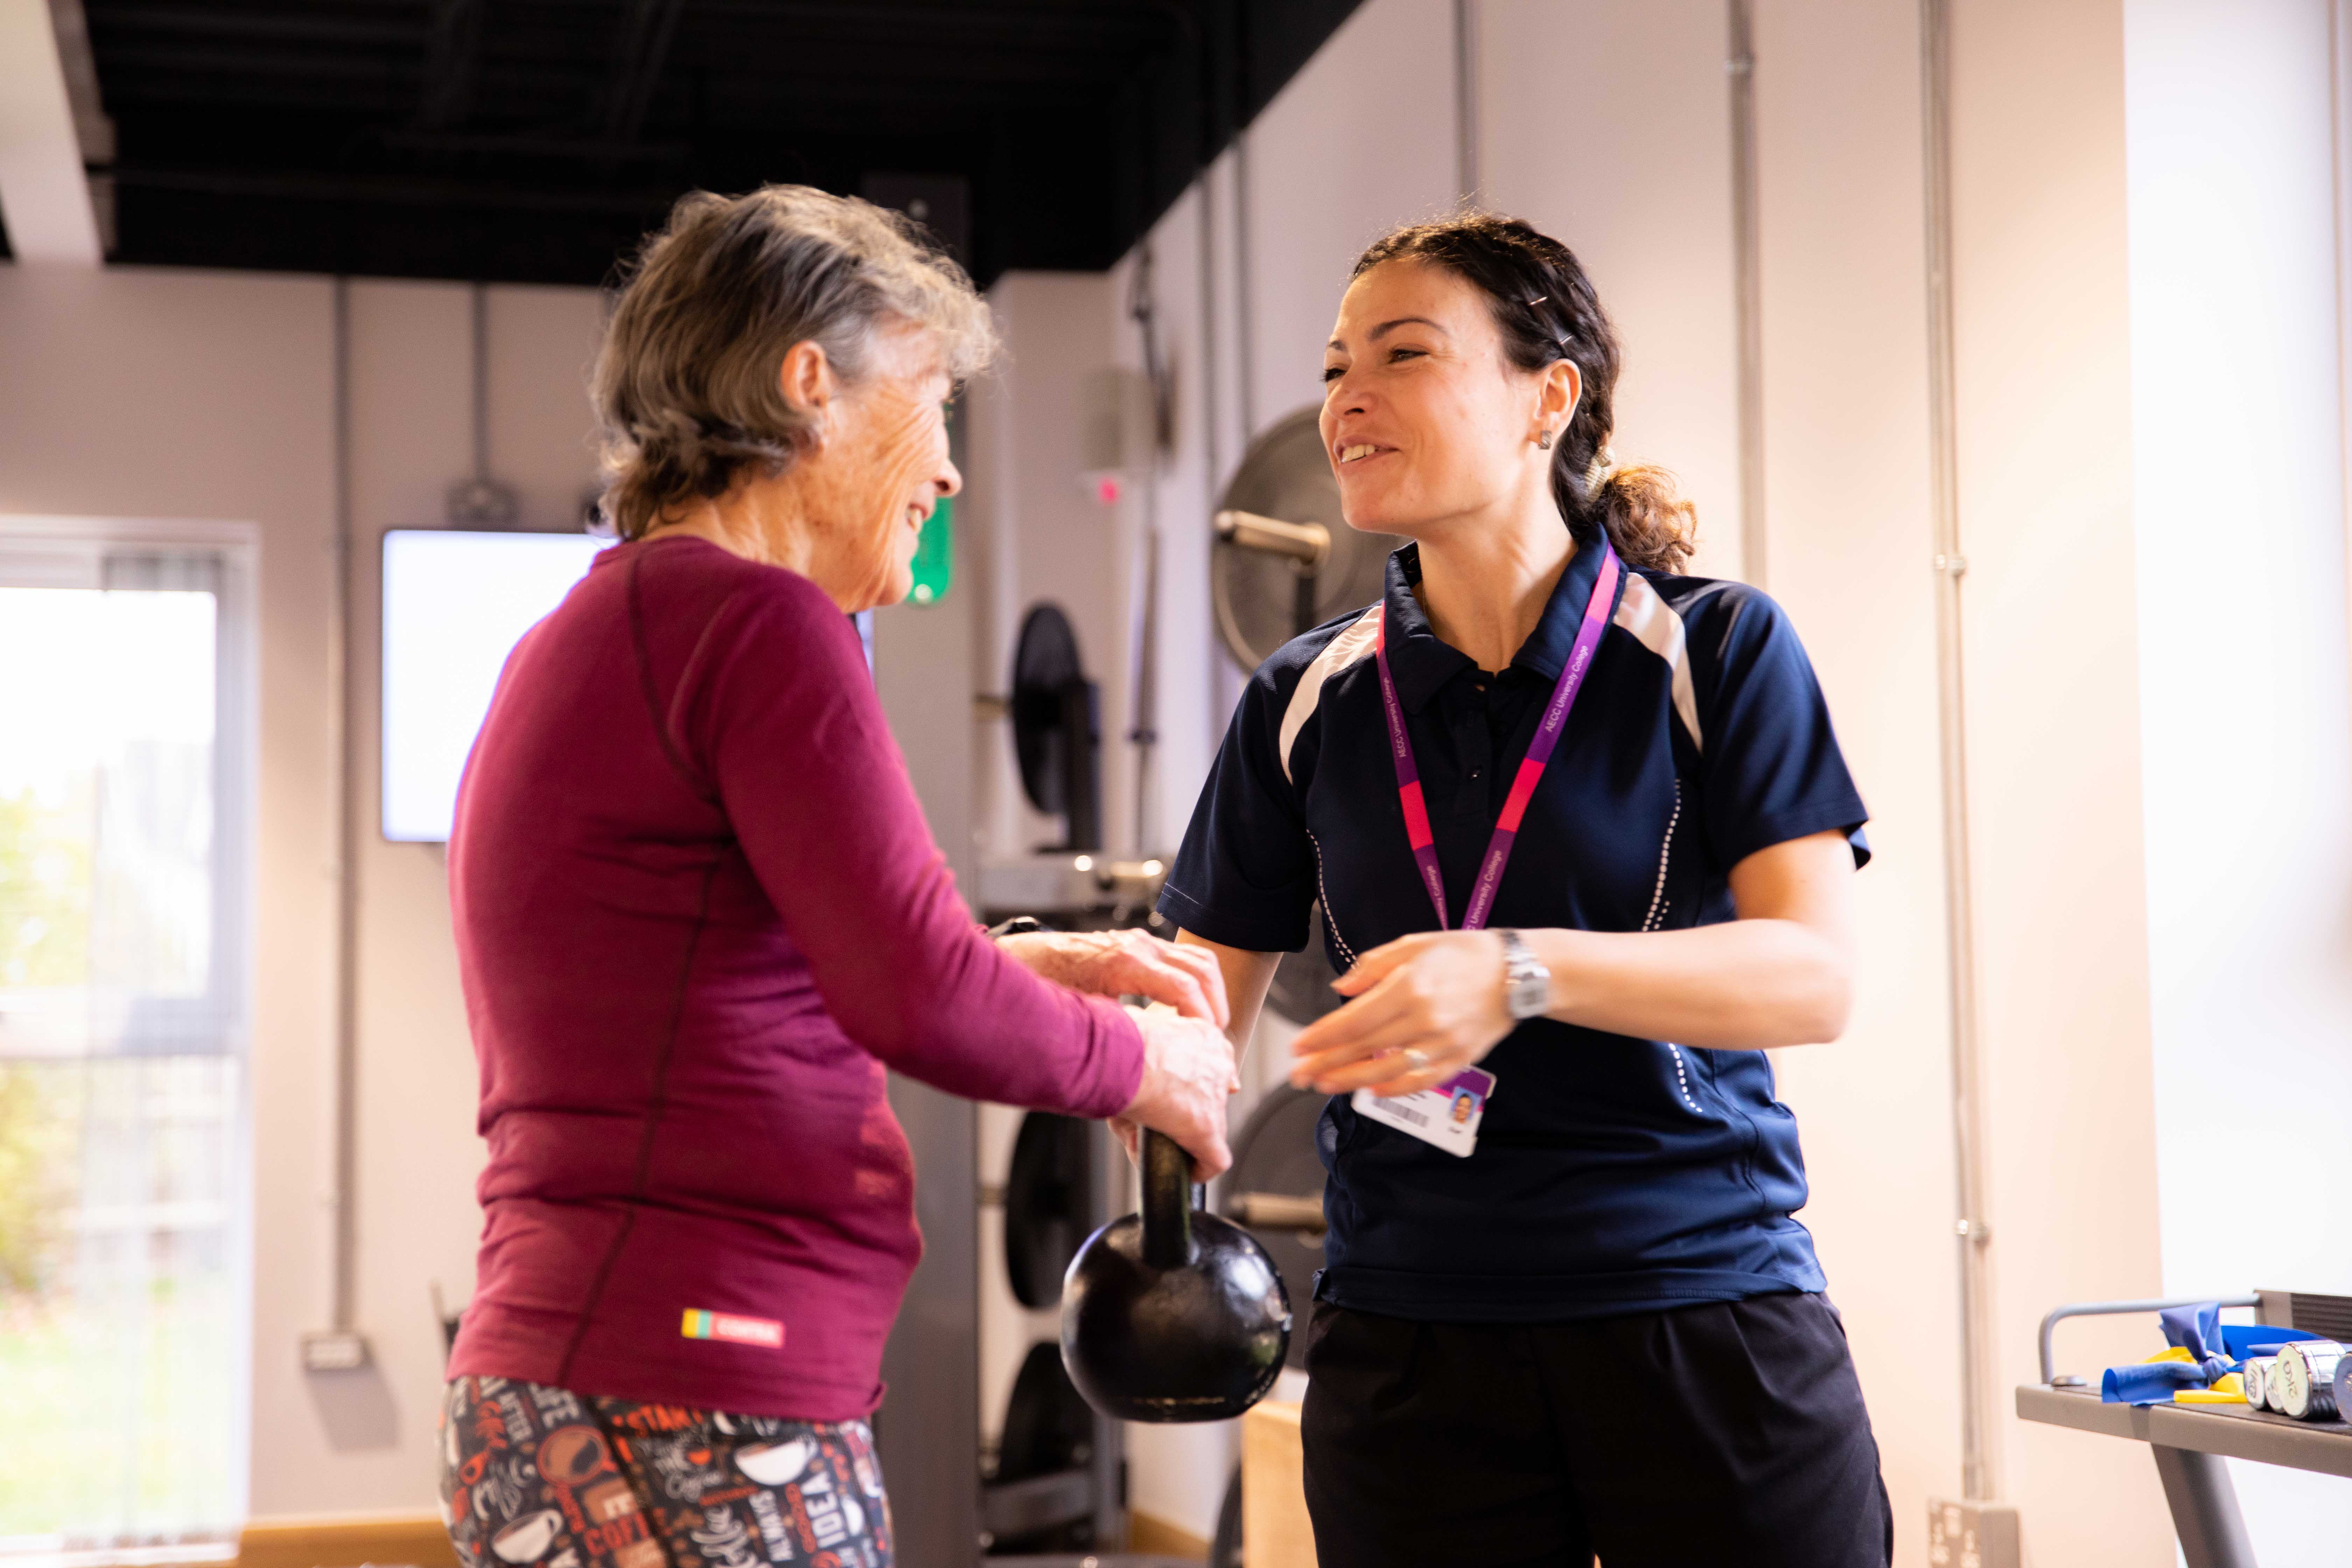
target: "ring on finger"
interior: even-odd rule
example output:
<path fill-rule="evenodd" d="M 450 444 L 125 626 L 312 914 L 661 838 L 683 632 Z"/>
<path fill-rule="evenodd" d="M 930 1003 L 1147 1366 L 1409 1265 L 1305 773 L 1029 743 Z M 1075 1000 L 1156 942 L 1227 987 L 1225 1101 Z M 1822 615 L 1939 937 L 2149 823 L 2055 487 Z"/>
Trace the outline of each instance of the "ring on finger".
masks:
<path fill-rule="evenodd" d="M 1411 1070 L 1417 1072 L 1426 1069 L 1430 1065 L 1430 1058 L 1427 1053 L 1418 1048 L 1407 1048 L 1402 1053 Z"/>

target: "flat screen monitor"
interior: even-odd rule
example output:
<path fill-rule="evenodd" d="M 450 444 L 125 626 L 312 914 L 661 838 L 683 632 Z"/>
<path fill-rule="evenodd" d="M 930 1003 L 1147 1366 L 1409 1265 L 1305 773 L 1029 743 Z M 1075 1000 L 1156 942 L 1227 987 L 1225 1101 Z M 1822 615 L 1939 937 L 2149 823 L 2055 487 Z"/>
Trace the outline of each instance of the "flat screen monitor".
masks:
<path fill-rule="evenodd" d="M 442 842 L 450 836 L 459 778 L 507 657 L 525 632 L 553 609 L 610 540 L 580 534 L 395 529 L 383 536 L 382 568 L 382 834 L 398 842 Z"/>

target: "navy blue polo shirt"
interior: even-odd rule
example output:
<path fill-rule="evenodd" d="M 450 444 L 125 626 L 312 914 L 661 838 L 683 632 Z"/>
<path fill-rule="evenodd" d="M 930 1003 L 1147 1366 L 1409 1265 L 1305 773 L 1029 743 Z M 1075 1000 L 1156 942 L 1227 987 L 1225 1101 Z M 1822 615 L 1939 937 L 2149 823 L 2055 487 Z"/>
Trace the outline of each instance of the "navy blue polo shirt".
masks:
<path fill-rule="evenodd" d="M 1345 1097 L 1330 1100 L 1319 1126 L 1329 1230 L 1318 1297 L 1349 1308 L 1434 1321 L 1538 1321 L 1604 1316 L 1825 1286 L 1808 1231 L 1792 1217 L 1808 1195 L 1797 1130 L 1764 1052 L 1693 1048 L 1537 1019 L 1521 1024 L 1482 1063 L 1497 1079 L 1473 1155 L 1462 1159 L 1353 1113 Z M 1728 871 L 1753 851 L 1828 829 L 1846 832 L 1861 866 L 1865 816 L 1808 659 L 1782 609 L 1746 584 L 1629 569 L 1580 698 L 1527 813 L 1489 919 L 1494 927 L 1660 931 L 1734 919 Z M 1438 927 L 1409 847 L 1382 717 L 1370 611 L 1333 621 L 1286 645 L 1246 686 L 1158 906 L 1170 921 L 1213 942 L 1259 952 L 1297 951 L 1318 899 L 1335 967 L 1398 937 Z M 1512 667 L 1495 677 L 1434 636 L 1416 597 L 1417 547 L 1392 555 L 1384 595 L 1391 666 L 1414 750 L 1451 910 L 1462 910 L 1499 810 L 1574 639 L 1601 562 L 1599 550 L 1579 550 Z"/>

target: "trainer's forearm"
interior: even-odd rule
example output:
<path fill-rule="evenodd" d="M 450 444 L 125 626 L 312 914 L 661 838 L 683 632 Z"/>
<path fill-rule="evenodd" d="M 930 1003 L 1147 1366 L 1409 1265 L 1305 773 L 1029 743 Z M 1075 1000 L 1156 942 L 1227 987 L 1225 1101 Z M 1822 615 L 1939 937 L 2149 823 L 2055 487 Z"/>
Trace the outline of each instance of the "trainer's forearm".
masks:
<path fill-rule="evenodd" d="M 1641 933 L 1594 932 L 1559 929 L 1522 931 L 1523 938 L 1551 973 L 1551 1017 L 1590 1028 L 1706 1048 L 1750 1049 L 1835 1040 L 1844 1029 L 1852 1000 L 1852 960 L 1840 945 L 1801 921 L 1768 918 L 1738 920 L 1681 931 Z"/>
<path fill-rule="evenodd" d="M 1245 1052 L 1282 954 L 1232 948 L 1180 929 L 1175 939 L 1179 944 L 1210 949 L 1218 964 L 1225 984 L 1230 1020 L 1227 1034 L 1237 1053 Z"/>

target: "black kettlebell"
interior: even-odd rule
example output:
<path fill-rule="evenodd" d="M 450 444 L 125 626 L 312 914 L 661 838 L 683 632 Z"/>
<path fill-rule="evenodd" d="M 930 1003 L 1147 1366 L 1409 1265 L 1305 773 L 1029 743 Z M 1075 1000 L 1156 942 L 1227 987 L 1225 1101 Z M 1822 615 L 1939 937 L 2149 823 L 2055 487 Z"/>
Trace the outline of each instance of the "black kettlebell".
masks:
<path fill-rule="evenodd" d="M 1202 1209 L 1202 1190 L 1192 1184 L 1189 1156 L 1172 1139 L 1148 1129 L 1141 1133 L 1142 1212 L 1115 1221 L 1088 1237 L 1066 1272 L 1060 1330 L 1064 1363 L 1076 1387 L 1097 1410 L 1114 1419 L 1156 1423 L 1213 1421 L 1238 1416 L 1265 1395 L 1284 1366 L 1291 1323 L 1290 1303 L 1277 1267 L 1249 1233 Z"/>

